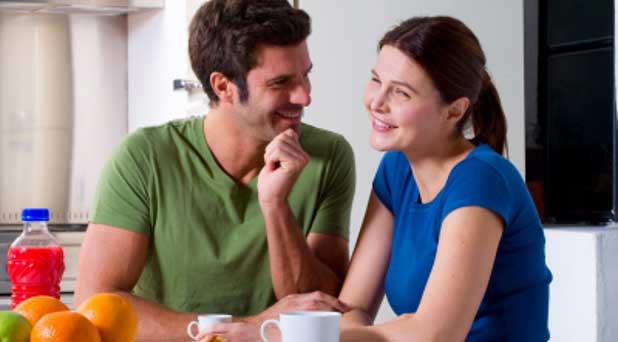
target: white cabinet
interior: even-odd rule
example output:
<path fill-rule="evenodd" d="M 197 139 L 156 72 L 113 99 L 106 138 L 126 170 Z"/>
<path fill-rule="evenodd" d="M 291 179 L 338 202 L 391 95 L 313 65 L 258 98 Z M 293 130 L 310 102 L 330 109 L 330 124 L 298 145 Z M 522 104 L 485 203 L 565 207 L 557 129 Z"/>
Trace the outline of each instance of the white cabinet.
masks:
<path fill-rule="evenodd" d="M 165 0 L 165 9 L 130 14 L 128 18 L 128 94 L 129 132 L 133 131 L 140 127 L 161 124 L 173 119 L 180 118 L 195 114 L 205 114 L 207 110 L 205 96 L 201 92 L 189 96 L 189 92 L 182 90 L 174 90 L 173 83 L 175 79 L 196 80 L 191 70 L 188 55 L 188 26 L 194 12 L 205 0 Z"/>

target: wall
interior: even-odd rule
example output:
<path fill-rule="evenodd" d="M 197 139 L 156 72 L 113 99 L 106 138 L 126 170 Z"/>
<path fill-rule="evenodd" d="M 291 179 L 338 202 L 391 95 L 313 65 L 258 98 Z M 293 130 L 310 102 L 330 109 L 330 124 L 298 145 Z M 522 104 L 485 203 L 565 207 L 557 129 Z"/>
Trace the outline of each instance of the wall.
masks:
<path fill-rule="evenodd" d="M 314 30 L 308 45 L 315 66 L 311 76 L 313 84 L 313 102 L 306 112 L 305 121 L 342 133 L 351 143 L 355 151 L 358 176 L 357 190 L 352 215 L 351 244 L 354 245 L 362 219 L 373 176 L 381 155 L 368 146 L 369 126 L 366 112 L 362 105 L 362 95 L 375 59 L 377 41 L 389 27 L 410 16 L 444 14 L 455 16 L 469 25 L 479 38 L 487 56 L 489 70 L 501 95 L 508 122 L 508 140 L 511 160 L 523 175 L 525 162 L 524 109 L 524 52 L 523 0 L 507 1 L 476 0 L 463 2 L 454 0 L 418 1 L 395 0 L 386 2 L 379 8 L 373 0 L 341 1 L 336 7 L 326 0 L 301 0 L 300 4 L 312 17 Z M 547 244 L 547 263 L 554 273 L 554 280 L 551 285 L 550 312 L 549 322 L 553 341 L 567 342 L 618 341 L 618 279 L 617 268 L 613 266 L 618 257 L 617 228 L 589 229 L 557 228 L 546 230 Z M 377 323 L 392 318 L 393 314 L 385 301 L 377 318 Z"/>
<path fill-rule="evenodd" d="M 306 111 L 305 121 L 342 133 L 351 143 L 355 151 L 357 171 L 357 186 L 352 215 L 351 239 L 352 247 L 356 240 L 371 187 L 373 176 L 381 155 L 370 148 L 368 141 L 370 129 L 366 112 L 362 104 L 362 96 L 377 55 L 376 49 L 378 40 L 387 29 L 402 20 L 412 16 L 445 14 L 454 16 L 465 22 L 478 36 L 486 54 L 488 62 L 487 66 L 501 95 L 508 122 L 508 140 L 511 159 L 523 175 L 524 168 L 523 4 L 522 0 L 509 1 L 476 0 L 470 1 L 444 0 L 420 1 L 392 0 L 377 6 L 375 0 L 350 0 L 338 2 L 336 6 L 325 0 L 301 0 L 299 5 L 313 17 L 313 32 L 309 40 L 309 47 L 314 66 L 311 76 L 313 87 L 312 95 L 313 103 Z M 386 304 L 378 317 L 378 322 L 393 316 Z"/>

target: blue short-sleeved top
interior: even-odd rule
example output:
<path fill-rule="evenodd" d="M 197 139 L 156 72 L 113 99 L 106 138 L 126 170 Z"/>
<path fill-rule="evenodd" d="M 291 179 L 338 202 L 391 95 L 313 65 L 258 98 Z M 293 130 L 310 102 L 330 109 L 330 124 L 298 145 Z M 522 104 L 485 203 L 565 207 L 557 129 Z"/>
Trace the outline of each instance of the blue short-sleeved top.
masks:
<path fill-rule="evenodd" d="M 435 258 L 442 222 L 450 212 L 461 207 L 476 206 L 487 208 L 501 217 L 505 227 L 487 289 L 466 341 L 546 341 L 550 338 L 547 325 L 549 284 L 552 276 L 545 262 L 545 240 L 540 220 L 532 200 L 521 176 L 513 165 L 486 145 L 479 145 L 453 168 L 442 190 L 430 203 L 419 203 L 419 192 L 406 156 L 401 152 L 389 152 L 384 155 L 374 180 L 373 189 L 380 200 L 394 215 L 394 228 L 391 255 L 385 282 L 385 291 L 389 302 L 395 313 L 399 314 L 416 312 Z"/>

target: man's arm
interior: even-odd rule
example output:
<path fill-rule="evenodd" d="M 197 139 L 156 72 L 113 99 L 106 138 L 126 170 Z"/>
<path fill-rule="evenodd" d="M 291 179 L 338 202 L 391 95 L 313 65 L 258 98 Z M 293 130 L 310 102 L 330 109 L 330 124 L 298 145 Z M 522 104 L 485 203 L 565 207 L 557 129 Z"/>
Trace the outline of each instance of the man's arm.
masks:
<path fill-rule="evenodd" d="M 139 318 L 138 341 L 181 341 L 187 341 L 186 328 L 190 321 L 196 319 L 196 314 L 176 312 L 154 303 L 134 296 L 131 292 L 137 282 L 145 264 L 149 241 L 148 236 L 123 229 L 90 223 L 80 251 L 77 283 L 75 291 L 75 304 L 79 304 L 93 294 L 103 292 L 117 293 L 128 299 L 136 310 Z"/>
<path fill-rule="evenodd" d="M 316 233 L 311 233 L 305 238 L 302 231 L 288 205 L 287 196 L 303 169 L 309 161 L 309 156 L 301 147 L 297 133 L 290 129 L 276 136 L 266 148 L 264 157 L 265 165 L 258 176 L 258 198 L 265 221 L 268 244 L 271 275 L 275 294 L 279 300 L 290 294 L 309 292 L 318 290 L 336 296 L 339 290 L 347 269 L 348 259 L 348 242 L 340 237 Z"/>
<path fill-rule="evenodd" d="M 262 206 L 266 224 L 271 274 L 274 290 L 278 300 L 290 294 L 310 292 L 318 290 L 337 297 L 337 295 L 347 270 L 348 258 L 348 242 L 340 237 L 317 233 L 311 233 L 305 238 L 289 207 L 286 203 L 279 206 Z"/>

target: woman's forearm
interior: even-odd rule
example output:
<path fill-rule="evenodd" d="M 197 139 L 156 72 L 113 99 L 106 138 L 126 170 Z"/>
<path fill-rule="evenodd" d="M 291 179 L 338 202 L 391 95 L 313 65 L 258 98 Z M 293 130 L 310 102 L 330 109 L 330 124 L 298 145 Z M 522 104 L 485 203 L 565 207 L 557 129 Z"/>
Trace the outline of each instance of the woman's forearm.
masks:
<path fill-rule="evenodd" d="M 385 323 L 373 326 L 346 325 L 342 325 L 341 338 L 341 342 L 353 342 L 357 341 L 370 342 L 435 342 L 454 341 L 444 334 L 440 334 L 434 331 L 430 325 L 420 323 L 414 314 L 405 314 Z"/>

